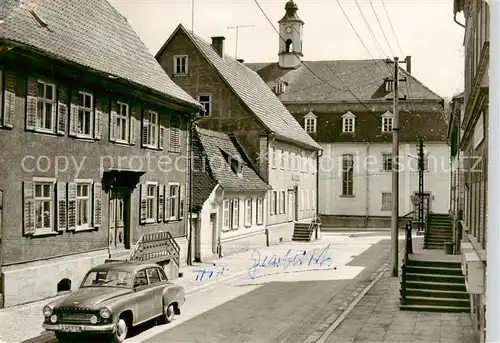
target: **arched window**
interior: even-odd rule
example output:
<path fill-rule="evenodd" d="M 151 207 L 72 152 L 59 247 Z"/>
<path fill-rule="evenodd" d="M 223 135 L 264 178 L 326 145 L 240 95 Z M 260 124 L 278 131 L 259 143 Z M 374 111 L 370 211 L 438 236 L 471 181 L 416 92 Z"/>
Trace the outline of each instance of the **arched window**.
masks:
<path fill-rule="evenodd" d="M 59 292 L 70 291 L 71 289 L 71 280 L 64 278 L 57 284 L 57 290 L 58 294 Z"/>
<path fill-rule="evenodd" d="M 293 44 L 291 39 L 287 39 L 286 42 L 286 52 L 291 52 L 293 51 L 293 47 L 292 44 Z"/>

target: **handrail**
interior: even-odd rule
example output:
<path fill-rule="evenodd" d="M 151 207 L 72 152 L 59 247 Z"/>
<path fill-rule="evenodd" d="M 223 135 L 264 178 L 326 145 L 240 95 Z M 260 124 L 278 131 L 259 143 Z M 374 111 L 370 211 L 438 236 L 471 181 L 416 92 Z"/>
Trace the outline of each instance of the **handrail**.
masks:
<path fill-rule="evenodd" d="M 127 259 L 128 261 L 135 260 L 143 260 L 143 245 L 146 243 L 155 241 L 160 240 L 166 241 L 166 250 L 169 251 L 169 245 L 173 248 L 174 252 L 172 256 L 177 265 L 180 266 L 180 248 L 178 244 L 173 237 L 170 232 L 166 231 L 158 232 L 148 233 L 142 234 L 134 248 L 130 253 Z M 151 236 L 151 240 L 146 239 Z"/>

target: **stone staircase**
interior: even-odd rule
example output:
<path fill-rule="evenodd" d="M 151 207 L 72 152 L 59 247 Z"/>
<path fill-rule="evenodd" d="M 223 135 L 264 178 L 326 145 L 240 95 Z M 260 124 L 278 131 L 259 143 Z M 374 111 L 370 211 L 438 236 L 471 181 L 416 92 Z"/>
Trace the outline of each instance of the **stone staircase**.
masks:
<path fill-rule="evenodd" d="M 318 214 L 317 216 L 313 218 L 311 222 L 295 222 L 294 227 L 294 231 L 292 241 L 310 242 L 313 239 L 313 235 L 320 226 L 320 218 Z"/>
<path fill-rule="evenodd" d="M 430 213 L 428 216 L 427 230 L 426 232 L 424 244 L 424 249 L 444 249 L 444 242 L 453 240 L 453 222 L 451 217 L 447 214 L 434 214 Z"/>
<path fill-rule="evenodd" d="M 466 290 L 465 282 L 465 278 L 462 273 L 460 262 L 448 261 L 430 261 L 408 260 L 406 264 L 402 267 L 403 271 L 400 291 L 401 295 L 400 302 L 400 310 L 410 311 L 445 312 L 447 313 L 458 312 L 470 312 L 470 297 Z"/>

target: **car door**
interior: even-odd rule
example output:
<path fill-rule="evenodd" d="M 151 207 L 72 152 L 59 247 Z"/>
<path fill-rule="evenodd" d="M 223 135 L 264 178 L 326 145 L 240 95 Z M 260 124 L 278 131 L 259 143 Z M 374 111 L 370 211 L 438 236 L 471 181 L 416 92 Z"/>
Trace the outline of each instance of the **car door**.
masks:
<path fill-rule="evenodd" d="M 159 268 L 153 267 L 146 270 L 150 286 L 153 292 L 153 296 L 154 300 L 153 299 L 152 309 L 153 315 L 161 315 L 163 312 L 163 306 L 162 295 L 164 286 L 159 272 Z"/>
<path fill-rule="evenodd" d="M 136 313 L 136 322 L 142 322 L 149 319 L 153 317 L 152 303 L 154 298 L 153 293 L 153 289 L 150 287 L 145 269 L 137 271 L 134 279 L 134 283 L 135 299 L 134 298 Z"/>

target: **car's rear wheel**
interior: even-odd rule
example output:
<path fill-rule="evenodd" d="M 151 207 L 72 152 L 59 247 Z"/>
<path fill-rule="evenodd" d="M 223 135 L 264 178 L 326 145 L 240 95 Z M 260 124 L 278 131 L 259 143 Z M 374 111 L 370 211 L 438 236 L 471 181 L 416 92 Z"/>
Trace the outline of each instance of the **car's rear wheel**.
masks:
<path fill-rule="evenodd" d="M 163 308 L 163 314 L 164 320 L 167 324 L 168 323 L 172 322 L 175 316 L 175 305 L 173 304 L 169 304 L 171 305 L 164 305 Z"/>

